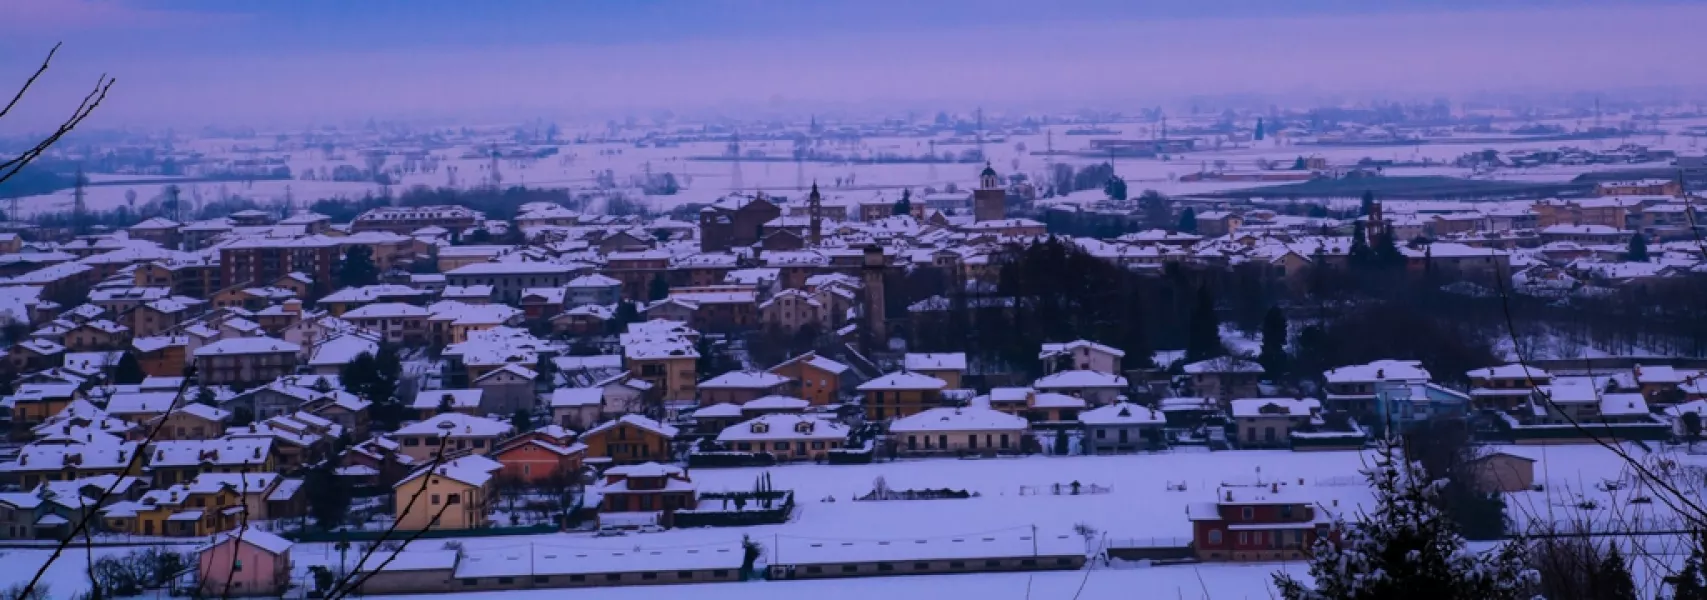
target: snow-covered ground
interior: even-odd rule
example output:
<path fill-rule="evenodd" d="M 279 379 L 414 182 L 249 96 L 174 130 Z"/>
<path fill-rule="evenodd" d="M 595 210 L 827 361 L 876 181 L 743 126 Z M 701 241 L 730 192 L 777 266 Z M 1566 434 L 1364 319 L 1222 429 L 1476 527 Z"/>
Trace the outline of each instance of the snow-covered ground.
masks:
<path fill-rule="evenodd" d="M 1435 143 L 1413 146 L 1334 146 L 1290 145 L 1276 138 L 1191 152 L 1171 160 L 1118 158 L 1111 161 L 1135 191 L 1153 189 L 1169 194 L 1182 195 L 1259 186 L 1251 182 L 1179 182 L 1179 176 L 1221 166 L 1236 171 L 1257 170 L 1259 161 L 1289 163 L 1300 155 L 1322 156 L 1335 165 L 1352 164 L 1361 159 L 1449 162 L 1468 151 L 1554 149 L 1564 145 L 1607 150 L 1626 142 L 1678 150 L 1680 154 L 1700 154 L 1689 136 L 1641 136 L 1617 139 L 1546 142 L 1522 141 Z M 661 148 L 620 143 L 566 144 L 559 155 L 535 160 L 501 160 L 499 167 L 504 183 L 541 187 L 590 187 L 597 172 L 611 169 L 620 183 L 646 171 L 674 173 L 683 187 L 680 195 L 648 197 L 650 207 L 661 211 L 688 202 L 706 203 L 736 188 L 736 166 L 731 162 L 690 160 L 696 157 L 722 156 L 726 148 L 723 142 L 694 142 Z M 748 160 L 739 164 L 740 189 L 789 194 L 816 180 L 830 194 L 861 198 L 886 190 L 893 196 L 900 188 L 975 184 L 979 165 L 959 163 L 854 165 L 814 162 L 802 164 Z M 369 182 L 296 181 L 275 181 L 184 184 L 183 199 L 218 197 L 220 190 L 265 202 L 284 199 L 287 185 L 299 206 L 327 197 L 357 198 L 367 193 L 380 194 L 380 185 Z M 1097 156 L 1040 156 L 1050 142 L 1045 134 L 1009 136 L 984 148 L 997 170 L 1043 176 L 1050 162 L 1083 165 L 1108 160 Z M 449 167 L 455 167 L 457 187 L 480 185 L 488 175 L 488 159 L 464 158 L 469 146 L 432 152 L 441 162 L 437 172 L 407 174 L 391 188 L 396 192 L 414 185 L 443 186 L 451 182 Z M 284 157 L 294 176 L 344 165 L 367 168 L 359 151 L 341 147 L 329 158 L 317 150 L 295 148 L 288 152 L 262 151 L 258 155 Z M 126 192 L 134 191 L 138 206 L 161 194 L 165 184 L 90 187 L 87 202 L 92 210 L 110 210 L 126 203 Z M 925 155 L 932 149 L 926 138 L 863 138 L 855 148 L 828 147 L 828 151 L 849 154 L 888 152 L 904 155 Z M 1486 177 L 1530 181 L 1563 181 L 1589 170 L 1609 170 L 1614 165 L 1544 167 L 1502 171 Z M 1059 151 L 1084 151 L 1092 138 L 1148 138 L 1151 134 L 1145 125 L 1121 124 L 1108 126 L 1122 132 L 1117 136 L 1065 136 L 1066 125 L 1053 126 L 1053 146 Z M 256 140 L 199 139 L 179 145 L 216 157 L 246 156 Z M 21 213 L 69 210 L 72 200 L 70 189 L 57 193 L 20 199 Z M 1471 170 L 1446 165 L 1392 168 L 1388 175 L 1471 176 Z M 743 142 L 743 152 L 759 151 L 770 157 L 793 155 L 790 141 Z M 100 175 L 92 180 L 149 179 L 144 177 Z M 1661 125 L 1676 131 L 1691 123 L 1667 121 Z M 972 147 L 938 145 L 936 154 Z M 853 179 L 852 185 L 834 189 L 836 179 Z M 1084 201 L 1102 200 L 1101 194 L 1091 194 Z"/>
<path fill-rule="evenodd" d="M 735 544 L 746 534 L 770 548 L 784 538 L 836 541 L 936 538 L 980 533 L 1037 531 L 1056 534 L 1069 533 L 1080 523 L 1098 530 L 1098 540 L 1142 539 L 1169 542 L 1190 537 L 1186 504 L 1213 500 L 1215 486 L 1225 482 L 1282 481 L 1308 489 L 1323 507 L 1344 512 L 1367 506 L 1371 496 L 1359 474 L 1372 456 L 1360 452 L 1182 451 L 1168 453 L 1102 457 L 1040 457 L 980 460 L 912 460 L 856 466 L 791 465 L 764 469 L 699 469 L 689 473 L 702 491 L 751 489 L 757 476 L 768 471 L 776 488 L 795 490 L 800 506 L 793 520 L 786 524 L 746 528 L 700 528 L 607 538 L 578 533 L 460 540 L 469 553 L 528 544 L 584 549 L 665 549 Z M 1625 521 L 1660 527 L 1676 521 L 1663 503 L 1631 504 L 1634 488 L 1604 491 L 1606 481 L 1628 480 L 1621 460 L 1598 446 L 1525 446 L 1500 449 L 1536 459 L 1536 480 L 1545 490 L 1510 495 L 1508 513 L 1520 523 L 1554 520 Z M 1263 587 L 1279 564 L 1176 566 L 1100 571 L 1091 574 L 1084 599 L 1129 597 L 1132 589 L 1151 591 L 1150 598 L 1201 597 L 1206 584 L 1213 598 L 1267 598 Z M 704 586 L 708 593 L 742 594 L 746 598 L 807 592 L 832 598 L 855 597 L 842 590 L 864 590 L 864 597 L 886 592 L 928 591 L 939 585 L 990 591 L 997 598 L 1023 598 L 1024 575 L 981 575 L 803 583 L 721 584 Z M 978 492 L 978 497 L 962 500 L 851 502 L 850 497 L 868 492 L 879 476 L 893 489 L 953 487 Z M 57 562 L 49 571 L 55 597 L 68 596 L 85 585 L 80 551 Z M 48 556 L 48 550 L 5 550 L 0 586 L 24 579 Z M 1083 573 L 1037 574 L 1033 598 L 1070 598 Z M 300 577 L 310 565 L 336 563 L 338 555 L 329 544 L 299 544 L 292 552 Z M 1108 494 L 1051 496 L 1051 485 L 1075 482 L 1112 488 Z M 1698 464 L 1698 458 L 1677 451 L 1651 455 L 1632 447 L 1635 456 L 1658 463 L 1663 457 L 1683 466 Z M 600 595 L 657 594 L 653 589 L 598 591 Z M 417 549 L 438 549 L 443 541 L 423 541 Z M 1581 500 L 1594 500 L 1593 510 L 1579 507 Z M 1168 485 L 1182 483 L 1187 491 L 1171 491 Z M 126 551 L 98 547 L 96 554 Z"/>

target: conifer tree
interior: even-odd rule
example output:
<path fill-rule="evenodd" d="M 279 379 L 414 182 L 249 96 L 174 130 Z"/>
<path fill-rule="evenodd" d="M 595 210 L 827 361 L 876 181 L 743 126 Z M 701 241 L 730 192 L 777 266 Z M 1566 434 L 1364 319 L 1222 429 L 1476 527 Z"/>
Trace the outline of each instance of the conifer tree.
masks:
<path fill-rule="evenodd" d="M 1427 600 L 1444 599 L 1513 600 L 1533 598 L 1532 588 L 1539 583 L 1539 573 L 1528 566 L 1528 544 L 1518 539 L 1482 554 L 1469 549 L 1437 505 L 1442 481 L 1426 481 L 1419 466 L 1402 462 L 1393 446 L 1384 447 L 1367 476 L 1375 491 L 1374 509 L 1360 515 L 1354 525 L 1340 524 L 1334 529 L 1341 539 L 1336 543 L 1331 535 L 1317 540 L 1310 562 L 1309 584 L 1282 572 L 1273 575 L 1280 597 L 1290 600 Z"/>

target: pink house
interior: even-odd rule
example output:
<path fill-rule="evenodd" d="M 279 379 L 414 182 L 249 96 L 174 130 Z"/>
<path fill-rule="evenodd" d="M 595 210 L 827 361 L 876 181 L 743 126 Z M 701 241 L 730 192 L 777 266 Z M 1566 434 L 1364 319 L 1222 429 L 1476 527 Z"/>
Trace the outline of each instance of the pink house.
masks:
<path fill-rule="evenodd" d="M 289 588 L 291 564 L 290 555 L 291 542 L 274 534 L 251 528 L 220 533 L 214 536 L 211 543 L 199 549 L 198 568 L 201 595 L 208 597 L 231 596 L 281 596 Z"/>

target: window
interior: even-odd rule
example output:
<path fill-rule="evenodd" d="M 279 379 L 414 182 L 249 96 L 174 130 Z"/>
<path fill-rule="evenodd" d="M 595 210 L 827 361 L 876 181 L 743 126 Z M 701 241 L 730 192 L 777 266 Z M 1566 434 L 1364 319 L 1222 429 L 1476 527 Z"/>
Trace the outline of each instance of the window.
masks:
<path fill-rule="evenodd" d="M 575 574 L 569 577 L 570 582 L 575 583 L 585 582 L 585 575 Z"/>
<path fill-rule="evenodd" d="M 893 564 L 889 563 L 878 563 L 878 570 L 881 572 L 888 572 L 894 570 Z"/>
<path fill-rule="evenodd" d="M 1213 529 L 1208 532 L 1208 543 L 1212 545 L 1219 545 L 1223 543 L 1223 535 L 1221 530 L 1217 529 Z"/>
<path fill-rule="evenodd" d="M 514 577 L 501 577 L 497 579 L 499 584 L 510 584 L 514 583 Z"/>
<path fill-rule="evenodd" d="M 440 495 L 436 494 L 432 494 L 430 497 L 430 501 L 432 505 L 438 505 L 441 503 L 441 499 Z"/>
<path fill-rule="evenodd" d="M 605 574 L 605 580 L 614 582 L 616 581 L 620 581 L 622 576 L 618 573 Z"/>
<path fill-rule="evenodd" d="M 655 580 L 659 577 L 656 572 L 646 572 L 642 574 L 642 580 Z"/>
<path fill-rule="evenodd" d="M 1095 433 L 1095 437 L 1100 440 L 1105 439 L 1106 435 L 1106 430 L 1102 429 L 1097 429 Z"/>
<path fill-rule="evenodd" d="M 538 584 L 544 584 L 549 583 L 550 577 L 548 576 L 537 575 L 533 577 L 533 583 Z"/>
<path fill-rule="evenodd" d="M 856 565 L 843 565 L 841 568 L 841 572 L 846 573 L 854 573 L 858 570 Z"/>
<path fill-rule="evenodd" d="M 930 566 L 928 562 L 916 562 L 912 564 L 915 571 L 929 570 Z"/>
<path fill-rule="evenodd" d="M 1241 519 L 1248 521 L 1254 519 L 1254 507 L 1245 506 L 1241 510 Z"/>
<path fill-rule="evenodd" d="M 1033 567 L 1037 566 L 1037 561 L 1034 559 L 1022 559 L 1019 564 L 1023 567 Z"/>
<path fill-rule="evenodd" d="M 999 440 L 1000 448 L 1005 449 L 1009 448 L 1009 436 L 1006 434 L 1001 434 Z"/>
<path fill-rule="evenodd" d="M 1248 532 L 1242 531 L 1238 533 L 1238 539 L 1237 543 L 1242 546 L 1249 544 L 1249 536 Z"/>
<path fill-rule="evenodd" d="M 820 441 L 815 441 L 811 443 L 811 448 L 814 450 L 820 450 L 824 448 L 824 442 Z"/>
<path fill-rule="evenodd" d="M 694 571 L 680 571 L 676 574 L 678 579 L 694 579 Z"/>
<path fill-rule="evenodd" d="M 1279 509 L 1279 514 L 1281 519 L 1289 520 L 1293 518 L 1294 512 L 1294 507 L 1291 505 L 1282 505 Z"/>
<path fill-rule="evenodd" d="M 1069 558 L 1056 558 L 1055 564 L 1059 566 L 1070 566 L 1073 561 Z"/>
<path fill-rule="evenodd" d="M 414 447 L 419 446 L 420 441 L 416 438 L 411 437 L 407 437 L 402 440 L 405 447 Z"/>
<path fill-rule="evenodd" d="M 478 584 L 478 578 L 465 578 L 461 580 L 462 585 L 467 586 L 474 586 Z"/>
<path fill-rule="evenodd" d="M 985 567 L 990 568 L 996 568 L 1000 567 L 1000 561 L 992 559 L 993 560 L 985 560 Z"/>
<path fill-rule="evenodd" d="M 961 561 L 951 561 L 949 566 L 956 569 L 965 568 L 965 563 Z"/>
<path fill-rule="evenodd" d="M 722 578 L 728 576 L 728 570 L 715 570 L 711 573 L 715 577 Z"/>

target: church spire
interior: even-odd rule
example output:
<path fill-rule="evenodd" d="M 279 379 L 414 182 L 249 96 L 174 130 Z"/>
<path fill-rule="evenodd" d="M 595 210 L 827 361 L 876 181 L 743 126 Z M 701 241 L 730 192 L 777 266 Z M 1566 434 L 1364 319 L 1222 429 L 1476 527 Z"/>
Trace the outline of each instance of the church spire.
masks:
<path fill-rule="evenodd" d="M 814 179 L 808 198 L 809 228 L 809 243 L 811 247 L 820 247 L 822 240 L 822 198 L 817 184 Z"/>

